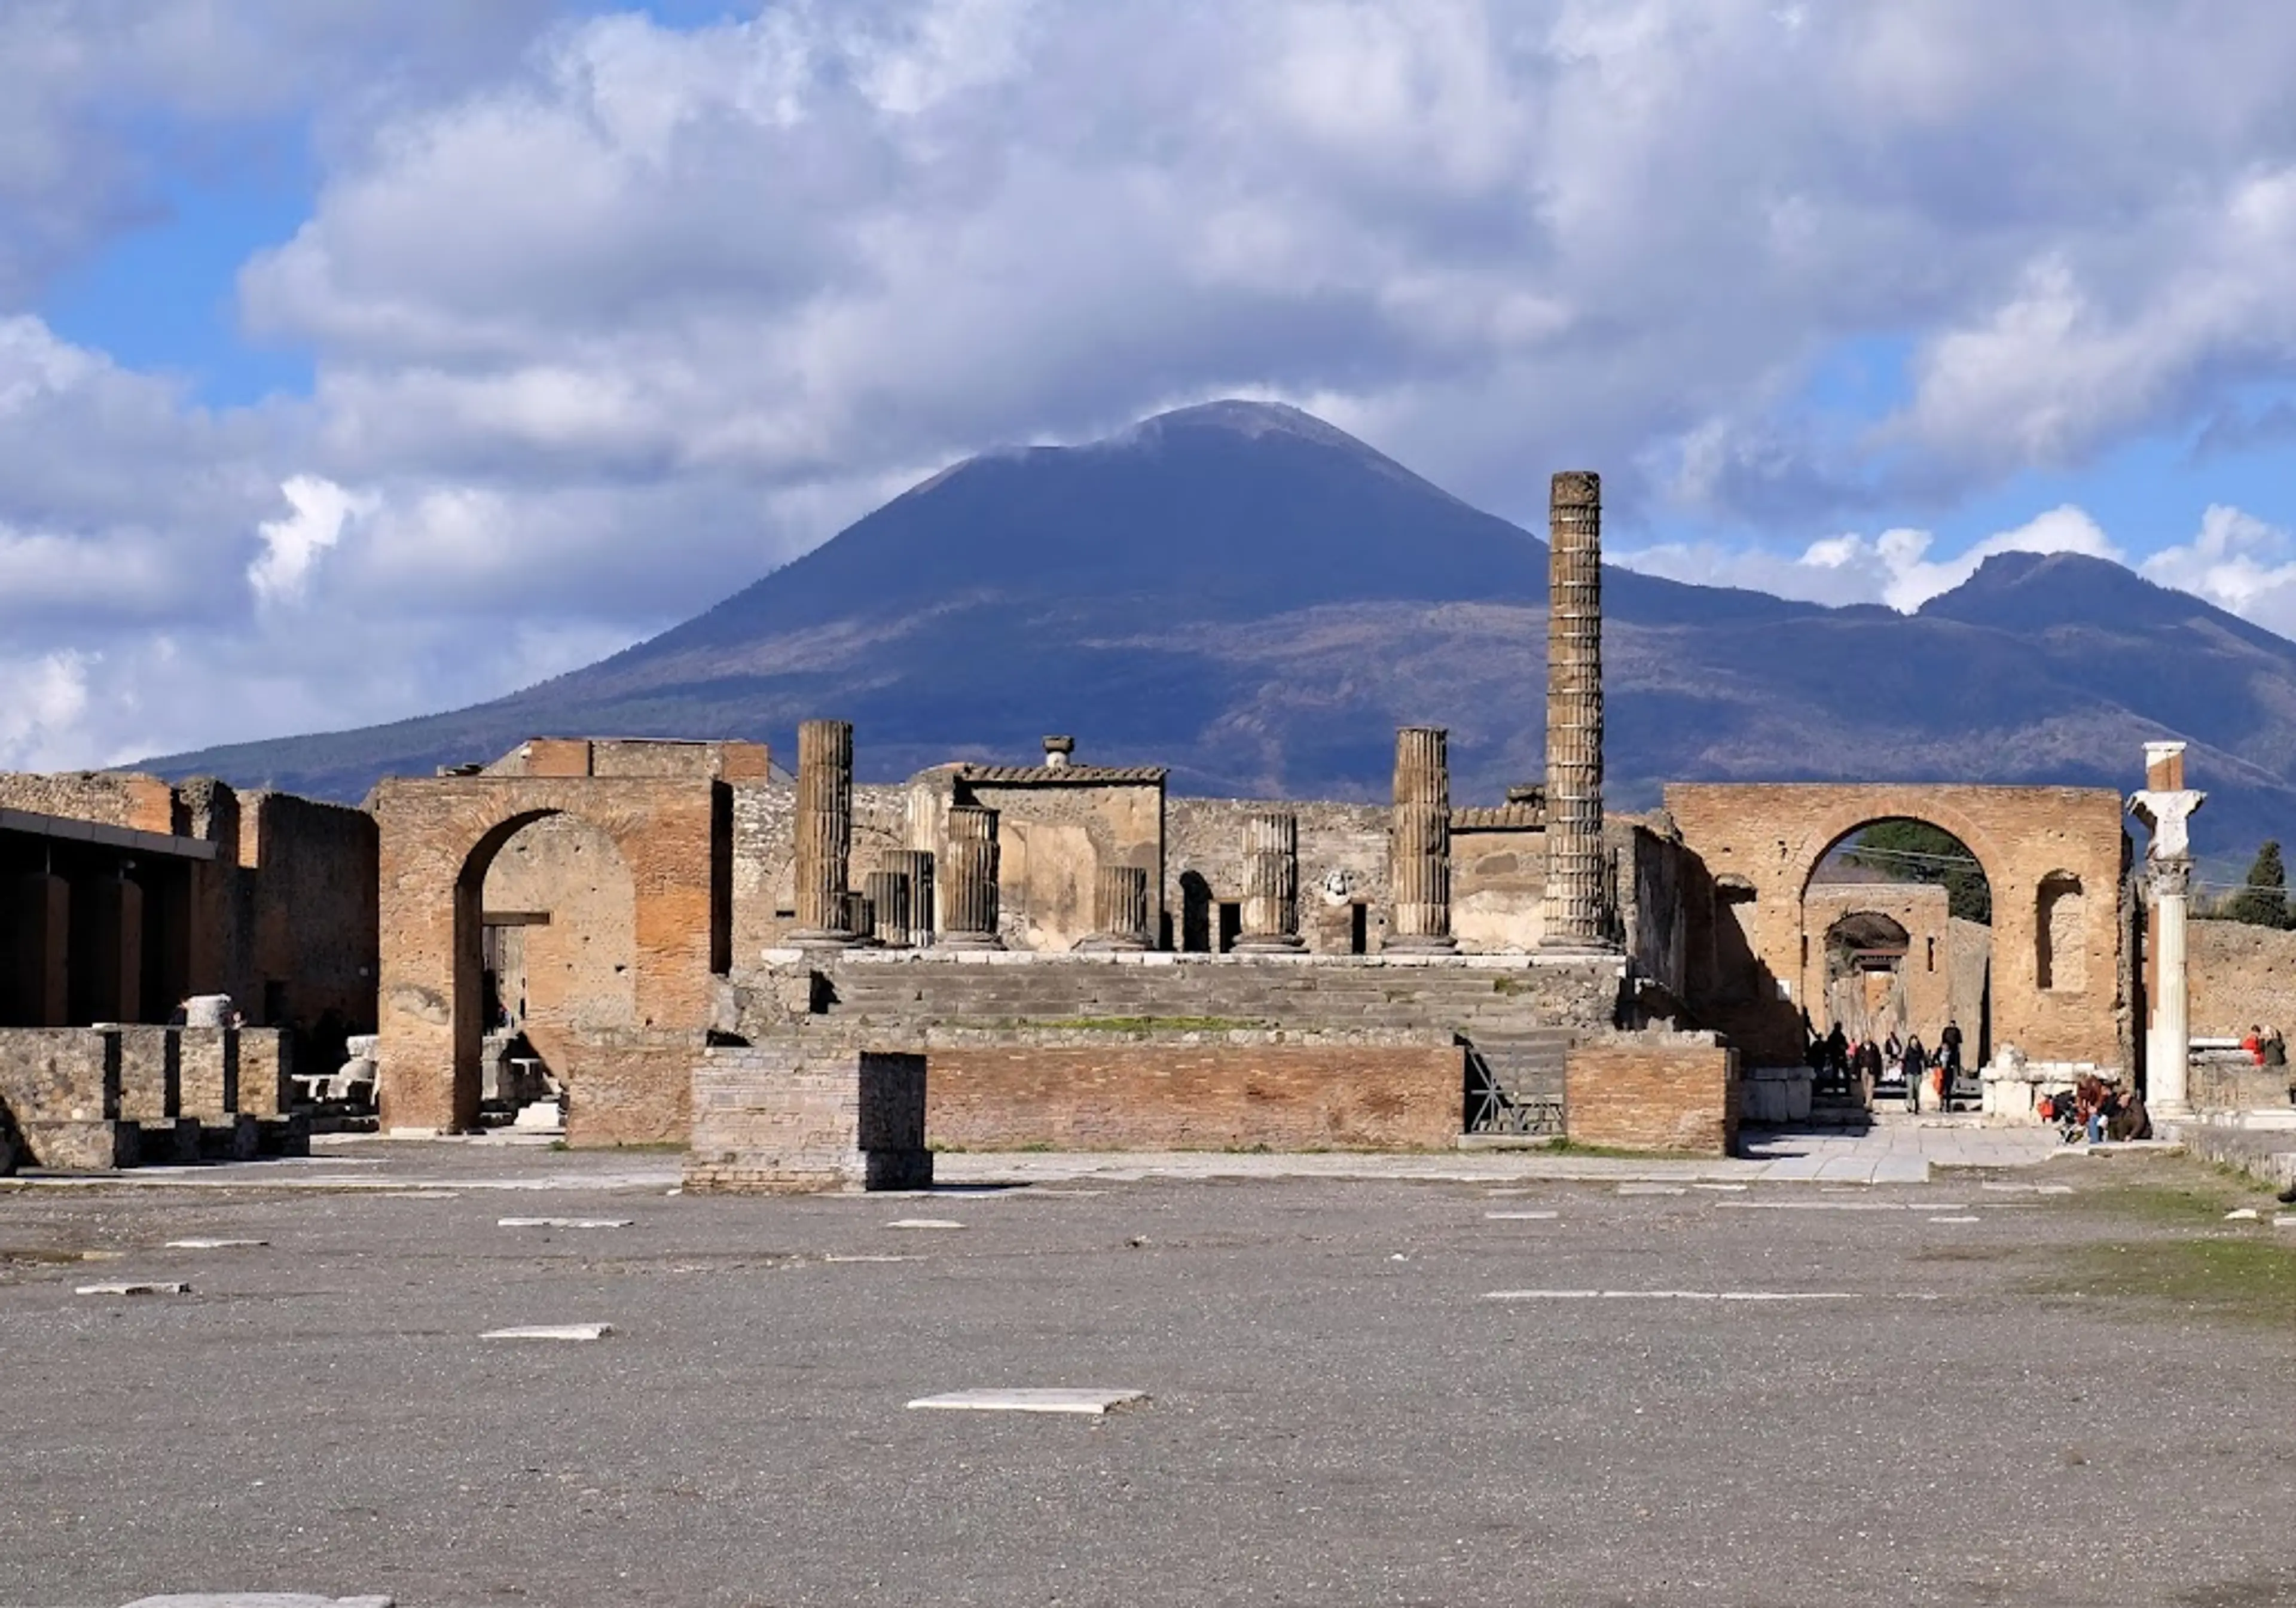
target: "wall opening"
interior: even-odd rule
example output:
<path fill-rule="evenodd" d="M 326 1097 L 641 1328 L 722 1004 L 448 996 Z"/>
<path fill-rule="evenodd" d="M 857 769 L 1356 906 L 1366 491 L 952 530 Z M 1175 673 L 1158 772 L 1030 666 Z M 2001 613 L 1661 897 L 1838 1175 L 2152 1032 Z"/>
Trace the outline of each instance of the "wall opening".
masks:
<path fill-rule="evenodd" d="M 2038 890 L 2035 928 L 2037 986 L 2044 991 L 2079 991 L 2086 988 L 2085 896 L 2079 877 L 2060 870 L 2043 878 Z"/>

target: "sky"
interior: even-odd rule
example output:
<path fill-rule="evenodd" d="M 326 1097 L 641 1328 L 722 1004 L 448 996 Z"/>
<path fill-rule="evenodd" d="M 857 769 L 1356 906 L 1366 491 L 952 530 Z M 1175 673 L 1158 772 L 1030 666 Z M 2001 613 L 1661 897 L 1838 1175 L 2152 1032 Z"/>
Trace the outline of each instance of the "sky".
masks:
<path fill-rule="evenodd" d="M 1091 439 L 1160 409 L 1233 394 L 1296 402 L 1472 502 L 1538 530 L 1553 469 L 1603 469 L 1611 557 L 1676 578 L 1911 610 L 2007 548 L 2087 551 L 2296 634 L 2296 7 L 2144 0 L 813 0 L 637 6 L 501 0 L 0 0 L 0 767 L 53 769 L 457 708 L 590 661 L 706 607 L 949 462 L 998 445 Z"/>

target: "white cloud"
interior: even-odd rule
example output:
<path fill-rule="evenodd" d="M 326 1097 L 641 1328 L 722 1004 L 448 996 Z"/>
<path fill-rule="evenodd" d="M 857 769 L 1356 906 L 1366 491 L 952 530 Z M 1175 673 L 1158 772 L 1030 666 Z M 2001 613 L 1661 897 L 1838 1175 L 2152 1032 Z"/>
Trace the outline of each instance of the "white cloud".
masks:
<path fill-rule="evenodd" d="M 2204 512 L 2200 529 L 2191 542 L 2162 549 L 2144 561 L 2139 569 L 2147 578 L 2194 594 L 2284 636 L 2296 636 L 2296 536 L 2232 506 L 2212 505 Z"/>
<path fill-rule="evenodd" d="M 337 546 L 348 521 L 373 511 L 378 500 L 372 496 L 353 492 L 317 476 L 298 475 L 284 480 L 280 491 L 292 510 L 287 516 L 262 522 L 258 529 L 265 551 L 247 568 L 247 578 L 258 603 L 270 605 L 301 600 L 312 569 L 323 554 Z"/>
<path fill-rule="evenodd" d="M 88 708 L 88 655 L 59 652 L 28 660 L 0 660 L 0 685 L 7 687 L 7 696 L 0 701 L 0 769 L 40 769 L 62 767 L 79 762 L 84 739 L 78 727 Z"/>
<path fill-rule="evenodd" d="M 1718 544 L 1671 544 L 1611 554 L 1613 561 L 1628 568 L 1698 584 L 1742 587 L 1832 606 L 1877 603 L 1906 613 L 1970 579 L 1987 558 L 2007 552 L 2077 553 L 2122 562 L 2125 556 L 2086 511 L 2066 505 L 2043 513 L 2021 527 L 1986 537 L 1951 558 L 1932 559 L 1933 534 L 1915 529 L 1891 529 L 1872 537 L 1852 532 L 1814 541 L 1798 556 Z"/>
<path fill-rule="evenodd" d="M 580 644 L 619 644 L 712 602 L 949 459 L 1005 440 L 1079 439 L 1164 405 L 1237 392 L 1299 400 L 1478 504 L 1536 525 L 1556 464 L 1604 465 L 1619 529 L 1658 504 L 1758 523 L 1799 553 L 1652 548 L 1645 566 L 1823 599 L 1916 605 L 2007 546 L 2113 550 L 2078 507 L 1950 556 L 1873 509 L 1943 505 L 2027 466 L 2062 464 L 2219 410 L 2230 389 L 2296 376 L 2296 132 L 2284 109 L 2296 9 L 2229 8 L 2202 30 L 2142 0 L 1824 7 L 1722 0 L 788 0 L 692 30 L 536 1 L 26 0 L 0 10 L 0 316 L 254 128 L 267 139 L 316 119 L 311 216 L 240 275 L 245 323 L 314 355 L 311 398 L 213 413 L 25 317 L 0 317 L 0 610 L 16 653 L 87 652 L 78 724 L 91 754 L 401 715 L 488 696 Z M 2285 553 L 2195 542 L 2179 583 L 2274 617 Z M 1903 393 L 1846 415 L 1809 386 L 1831 354 L 1876 339 L 1910 350 Z M 469 651 L 478 611 L 521 620 L 528 646 Z"/>

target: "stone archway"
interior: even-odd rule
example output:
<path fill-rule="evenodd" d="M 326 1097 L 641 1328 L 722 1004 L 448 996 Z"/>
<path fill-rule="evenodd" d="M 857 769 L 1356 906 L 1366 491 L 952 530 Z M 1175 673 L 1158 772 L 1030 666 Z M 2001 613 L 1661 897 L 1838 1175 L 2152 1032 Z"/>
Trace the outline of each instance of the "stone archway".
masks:
<path fill-rule="evenodd" d="M 2002 787 L 1963 784 L 1688 784 L 1669 786 L 1665 803 L 1712 886 L 1733 881 L 1752 890 L 1751 931 L 1763 985 L 1753 1000 L 1731 1005 L 1713 975 L 1691 978 L 1692 1005 L 1736 1039 L 1752 1064 L 1792 1065 L 1800 1056 L 1801 1008 L 1811 1002 L 1812 972 L 1821 979 L 1824 921 L 1812 930 L 1808 899 L 1814 872 L 1837 843 L 1868 825 L 1895 817 L 1925 823 L 1957 837 L 1977 861 L 1991 890 L 1993 925 L 1989 981 L 1993 1045 L 2013 1045 L 2034 1061 L 2117 1069 L 2128 1062 L 2127 953 L 2116 900 L 2128 853 L 2119 794 L 2103 789 Z M 2052 903 L 2049 987 L 2041 982 L 2043 887 L 2051 877 L 2061 890 L 2070 877 L 2085 893 L 2075 904 Z"/>
<path fill-rule="evenodd" d="M 386 1128 L 461 1131 L 478 1120 L 478 1064 L 485 1030 L 481 949 L 486 876 L 506 844 L 539 821 L 570 816 L 612 849 L 629 882 L 629 949 L 627 965 L 628 1025 L 592 1022 L 565 1039 L 574 1095 L 568 1135 L 576 1144 L 681 1140 L 686 1128 L 690 1069 L 715 1010 L 714 976 L 728 965 L 730 874 L 718 865 L 730 851 L 716 826 L 729 807 L 714 780 L 484 775 L 392 779 L 378 784 L 370 804 L 379 827 L 381 874 L 380 1109 Z"/>

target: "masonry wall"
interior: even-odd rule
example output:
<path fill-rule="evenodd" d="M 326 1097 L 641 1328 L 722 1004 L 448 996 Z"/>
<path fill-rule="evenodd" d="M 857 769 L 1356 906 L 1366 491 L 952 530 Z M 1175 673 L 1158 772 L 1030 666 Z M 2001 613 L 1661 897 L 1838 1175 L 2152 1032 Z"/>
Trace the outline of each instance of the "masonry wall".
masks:
<path fill-rule="evenodd" d="M 482 905 L 487 918 L 518 917 L 520 921 L 494 928 L 503 1002 L 551 1071 L 557 1073 L 575 1057 L 572 1036 L 626 1031 L 637 1028 L 636 890 L 631 873 L 610 834 L 579 817 L 554 814 L 521 827 L 499 849 L 486 874 Z"/>
<path fill-rule="evenodd" d="M 174 833 L 178 831 L 174 789 L 161 778 L 142 773 L 108 772 L 45 773 L 0 773 L 0 807 L 153 833 Z"/>
<path fill-rule="evenodd" d="M 1719 1156 L 1729 1154 L 1734 1144 L 1740 1112 L 1736 1052 L 1692 1036 L 1653 1036 L 1573 1046 L 1565 1060 L 1566 1118 L 1569 1138 L 1580 1144 Z"/>
<path fill-rule="evenodd" d="M 1463 1123 L 1464 1069 L 1462 1051 L 1452 1043 L 1338 1044 L 1278 1042 L 1266 1036 L 1140 1037 L 1104 1034 L 1098 1042 L 1059 1047 L 1021 1043 L 934 1047 L 928 1052 L 927 1136 L 935 1146 L 989 1149 L 1036 1146 L 1089 1150 L 1268 1149 L 1444 1149 L 1454 1145 Z"/>
<path fill-rule="evenodd" d="M 2287 1038 L 2296 1039 L 2296 933 L 2223 920 L 2193 920 L 2186 925 L 2190 1028 L 2195 1037 L 2240 1037 L 2252 1025 L 2277 1027 Z"/>
<path fill-rule="evenodd" d="M 250 1023 L 308 1029 L 332 1010 L 351 1033 L 373 1030 L 379 957 L 378 844 L 374 819 L 364 811 L 272 791 L 241 796 L 239 816 L 237 906 L 245 936 L 229 991 Z"/>
<path fill-rule="evenodd" d="M 1160 926 L 1165 853 L 1165 798 L 1160 782 L 1003 783 L 964 779 L 958 791 L 973 803 L 998 811 L 1000 929 L 1010 947 L 1049 953 L 1068 952 L 1095 931 L 1094 897 L 1097 868 L 1103 865 L 1139 866 L 1149 875 L 1151 931 Z"/>
<path fill-rule="evenodd" d="M 1310 954 L 1342 955 L 1350 953 L 1356 906 L 1365 907 L 1365 950 L 1378 951 L 1388 925 L 1387 859 L 1390 811 L 1384 806 L 1324 801 L 1174 798 L 1168 800 L 1163 902 L 1170 930 L 1167 948 L 1185 952 L 1213 952 L 1218 946 L 1218 906 L 1244 899 L 1243 832 L 1248 816 L 1270 810 L 1291 810 L 1298 818 L 1300 912 L 1302 939 Z"/>

